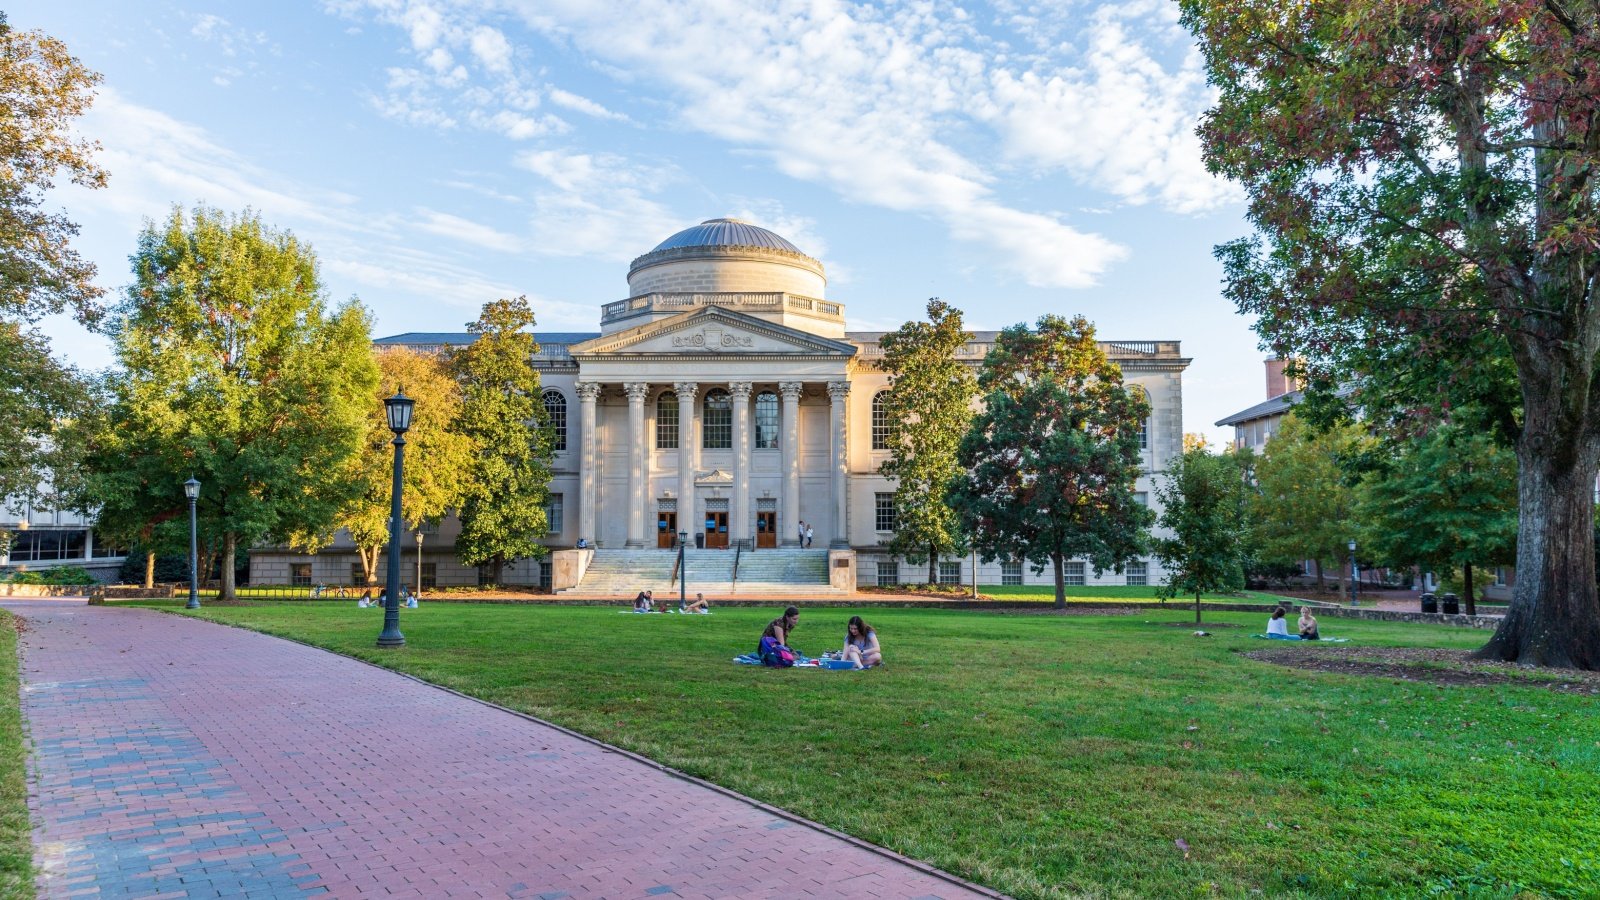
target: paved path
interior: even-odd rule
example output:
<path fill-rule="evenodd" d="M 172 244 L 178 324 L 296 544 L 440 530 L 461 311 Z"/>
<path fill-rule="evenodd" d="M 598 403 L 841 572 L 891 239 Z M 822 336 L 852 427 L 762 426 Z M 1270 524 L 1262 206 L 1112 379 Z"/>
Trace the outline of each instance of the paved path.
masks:
<path fill-rule="evenodd" d="M 189 897 L 285 895 L 563 898 L 732 897 L 844 897 L 967 898 L 981 895 L 936 875 L 543 725 L 364 664 L 279 639 L 162 613 L 44 600 L 4 604 L 27 620 L 22 642 L 23 710 L 35 749 L 33 807 L 43 897 Z"/>

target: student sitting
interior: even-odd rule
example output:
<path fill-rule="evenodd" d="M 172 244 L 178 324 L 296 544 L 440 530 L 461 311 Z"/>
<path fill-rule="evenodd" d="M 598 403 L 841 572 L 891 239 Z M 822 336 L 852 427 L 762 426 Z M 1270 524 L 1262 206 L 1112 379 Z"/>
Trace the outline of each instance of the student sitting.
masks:
<path fill-rule="evenodd" d="M 636 597 L 634 603 L 634 612 L 649 613 L 654 611 L 653 602 L 653 592 L 646 590 L 639 593 Z"/>
<path fill-rule="evenodd" d="M 1284 609 L 1280 606 L 1274 609 L 1268 623 L 1267 637 L 1275 639 L 1292 639 L 1288 632 Z"/>
<path fill-rule="evenodd" d="M 709 612 L 709 604 L 704 598 L 702 593 L 696 593 L 696 599 L 692 602 L 686 603 L 680 602 L 679 612 L 684 613 L 705 613 Z"/>
<path fill-rule="evenodd" d="M 798 654 L 787 646 L 787 639 L 798 624 L 799 609 L 789 605 L 781 617 L 775 619 L 767 625 L 758 644 L 757 654 L 762 660 L 763 664 L 772 667 L 790 667 L 796 662 Z"/>
<path fill-rule="evenodd" d="M 1304 640 L 1319 640 L 1318 624 L 1316 618 L 1312 616 L 1309 607 L 1302 607 L 1298 623 L 1299 636 Z"/>
<path fill-rule="evenodd" d="M 857 668 L 869 668 L 882 663 L 882 652 L 875 631 L 862 620 L 861 616 L 853 616 L 848 623 L 843 650 L 840 658 L 848 662 L 853 662 Z"/>

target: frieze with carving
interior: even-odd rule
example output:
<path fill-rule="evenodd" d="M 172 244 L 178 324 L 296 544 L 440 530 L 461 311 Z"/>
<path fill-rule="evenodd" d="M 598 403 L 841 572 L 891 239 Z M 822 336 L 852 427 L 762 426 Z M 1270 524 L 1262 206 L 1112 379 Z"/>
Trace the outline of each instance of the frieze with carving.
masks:
<path fill-rule="evenodd" d="M 721 329 L 707 328 L 693 334 L 672 336 L 673 346 L 717 351 L 727 349 L 753 348 L 753 337 L 730 333 Z"/>

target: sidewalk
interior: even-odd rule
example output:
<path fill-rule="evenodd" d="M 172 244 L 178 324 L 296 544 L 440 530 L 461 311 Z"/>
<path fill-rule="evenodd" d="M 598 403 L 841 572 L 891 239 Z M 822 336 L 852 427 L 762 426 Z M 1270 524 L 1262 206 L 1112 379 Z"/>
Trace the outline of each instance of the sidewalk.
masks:
<path fill-rule="evenodd" d="M 21 640 L 23 713 L 35 750 L 31 798 L 42 896 L 273 897 L 304 893 L 338 896 L 579 898 L 720 897 L 961 898 L 991 896 L 933 871 L 554 728 L 375 667 L 287 641 L 160 612 L 78 605 L 57 600 L 3 604 L 27 621 Z"/>

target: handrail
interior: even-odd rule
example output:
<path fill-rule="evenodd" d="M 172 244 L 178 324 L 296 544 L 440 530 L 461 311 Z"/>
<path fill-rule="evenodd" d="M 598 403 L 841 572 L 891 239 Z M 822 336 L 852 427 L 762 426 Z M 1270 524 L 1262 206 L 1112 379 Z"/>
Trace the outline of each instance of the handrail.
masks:
<path fill-rule="evenodd" d="M 680 559 L 686 558 L 686 549 L 679 552 L 674 552 L 673 557 L 672 572 L 669 578 L 669 589 L 674 585 L 678 583 L 680 577 L 679 564 Z M 679 550 L 675 546 L 674 550 Z"/>
<path fill-rule="evenodd" d="M 738 577 L 739 565 L 744 545 L 740 544 L 735 547 L 736 552 L 730 584 L 732 588 L 736 589 Z"/>

